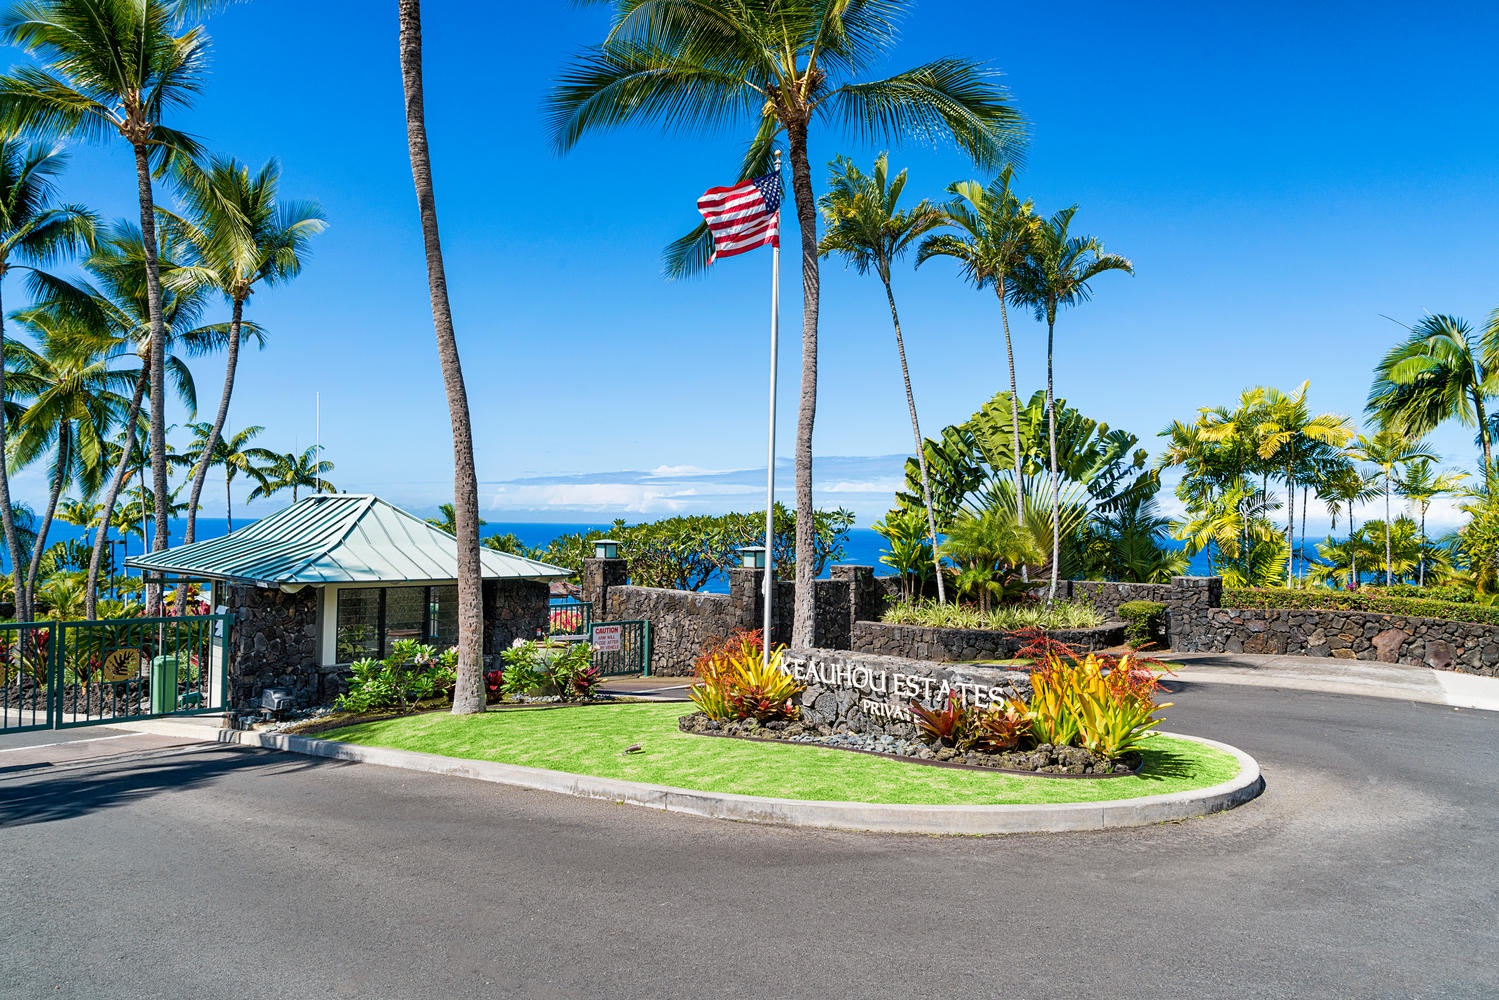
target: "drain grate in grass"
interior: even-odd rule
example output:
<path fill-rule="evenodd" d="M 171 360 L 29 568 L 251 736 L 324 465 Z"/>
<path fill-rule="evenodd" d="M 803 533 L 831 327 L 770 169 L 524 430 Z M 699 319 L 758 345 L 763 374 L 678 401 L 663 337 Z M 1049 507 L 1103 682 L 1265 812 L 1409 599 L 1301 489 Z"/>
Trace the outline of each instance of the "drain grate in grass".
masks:
<path fill-rule="evenodd" d="M 1176 792 L 1218 784 L 1238 774 L 1238 761 L 1227 753 L 1186 740 L 1163 736 L 1152 738 L 1140 776 L 1096 780 L 1065 780 L 943 769 L 821 747 L 741 741 L 683 734 L 676 720 L 690 709 L 678 703 L 601 705 L 541 711 L 492 710 L 482 715 L 456 716 L 441 712 L 365 723 L 323 734 L 323 738 L 469 759 L 484 760 L 698 790 L 795 799 L 933 805 L 1042 804 L 1107 801 Z M 626 746 L 642 744 L 641 752 L 624 754 Z"/>

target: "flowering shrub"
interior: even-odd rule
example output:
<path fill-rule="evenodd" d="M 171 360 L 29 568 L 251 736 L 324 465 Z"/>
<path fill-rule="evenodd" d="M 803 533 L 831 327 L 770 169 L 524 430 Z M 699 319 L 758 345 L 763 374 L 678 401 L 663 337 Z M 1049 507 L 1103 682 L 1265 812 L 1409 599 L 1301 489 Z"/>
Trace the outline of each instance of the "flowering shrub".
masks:
<path fill-rule="evenodd" d="M 592 663 L 593 647 L 587 643 L 579 642 L 563 646 L 517 639 L 512 646 L 501 654 L 505 665 L 498 678 L 498 692 L 507 699 L 540 691 L 549 691 L 566 701 L 584 700 L 595 696 L 601 677 L 600 669 Z"/>
<path fill-rule="evenodd" d="M 689 698 L 709 717 L 717 721 L 739 720 L 753 718 L 761 722 L 795 718 L 799 710 L 793 701 L 806 687 L 780 668 L 785 647 L 773 649 L 767 662 L 760 631 L 737 630 L 728 636 L 709 644 L 696 662 L 695 671 L 698 681 L 688 689 Z"/>
<path fill-rule="evenodd" d="M 582 632 L 583 614 L 581 608 L 564 606 L 551 609 L 549 613 L 549 634 L 558 635 L 574 635 Z"/>
<path fill-rule="evenodd" d="M 337 699 L 337 707 L 344 711 L 367 712 L 393 709 L 400 712 L 414 711 L 421 700 L 450 692 L 456 680 L 457 647 L 440 653 L 433 647 L 406 638 L 393 643 L 391 655 L 382 660 L 367 658 L 352 662 L 348 693 Z"/>

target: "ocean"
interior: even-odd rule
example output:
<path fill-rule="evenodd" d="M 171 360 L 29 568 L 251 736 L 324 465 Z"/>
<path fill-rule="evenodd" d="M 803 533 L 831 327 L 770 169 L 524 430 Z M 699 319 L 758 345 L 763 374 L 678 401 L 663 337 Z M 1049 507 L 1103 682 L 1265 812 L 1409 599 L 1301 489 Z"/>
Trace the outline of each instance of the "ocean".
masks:
<path fill-rule="evenodd" d="M 483 530 L 485 535 L 512 533 L 526 546 L 541 547 L 560 535 L 581 533 L 611 527 L 612 522 L 490 522 Z M 842 563 L 875 566 L 876 575 L 893 575 L 893 571 L 880 562 L 886 541 L 870 528 L 855 528 L 850 530 L 844 545 Z M 195 534 L 199 541 L 228 533 L 226 519 L 199 517 Z M 49 534 L 49 543 L 80 538 L 84 534 L 83 529 L 55 521 Z M 1206 575 L 1209 570 L 1206 555 L 1201 553 L 1192 560 L 1190 572 L 1195 575 Z M 720 575 L 709 581 L 704 591 L 722 593 L 727 591 L 727 580 Z M 186 523 L 175 521 L 171 527 L 172 545 L 181 545 Z M 131 538 L 126 548 L 127 554 L 139 554 L 143 549 L 139 538 Z M 236 527 L 242 527 L 254 520 L 236 519 Z M 0 566 L 9 563 L 0 553 Z"/>

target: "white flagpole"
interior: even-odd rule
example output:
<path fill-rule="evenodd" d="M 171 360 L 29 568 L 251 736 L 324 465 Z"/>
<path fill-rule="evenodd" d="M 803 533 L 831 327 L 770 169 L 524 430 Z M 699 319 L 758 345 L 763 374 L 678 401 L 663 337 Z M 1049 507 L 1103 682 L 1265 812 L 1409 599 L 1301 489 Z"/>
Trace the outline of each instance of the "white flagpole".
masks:
<path fill-rule="evenodd" d="M 774 493 L 776 414 L 776 400 L 778 365 L 779 273 L 780 256 L 779 237 L 771 255 L 773 264 L 771 304 L 769 369 L 768 443 L 765 548 L 765 571 L 763 575 L 764 598 L 763 603 L 764 613 L 762 638 L 764 664 L 768 670 L 772 644 L 772 612 L 775 588 L 774 529 Z M 781 152 L 777 149 L 775 153 L 775 171 L 778 179 L 781 173 Z M 779 230 L 779 205 L 777 211 L 777 233 Z"/>

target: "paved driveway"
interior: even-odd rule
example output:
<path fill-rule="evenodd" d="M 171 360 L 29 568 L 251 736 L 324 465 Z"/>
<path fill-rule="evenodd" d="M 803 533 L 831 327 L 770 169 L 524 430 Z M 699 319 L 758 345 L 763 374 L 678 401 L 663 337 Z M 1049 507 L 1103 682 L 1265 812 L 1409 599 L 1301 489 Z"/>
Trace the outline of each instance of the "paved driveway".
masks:
<path fill-rule="evenodd" d="M 1260 799 L 1228 814 L 1162 827 L 1100 833 L 977 839 L 871 836 L 743 826 L 441 777 L 229 747 L 171 747 L 0 775 L 1 997 L 530 997 L 1475 997 L 1499 995 L 1499 862 L 1499 715 L 1436 706 L 1244 686 L 1188 684 L 1177 694 L 1171 727 L 1240 745 L 1262 761 L 1269 789 Z"/>

